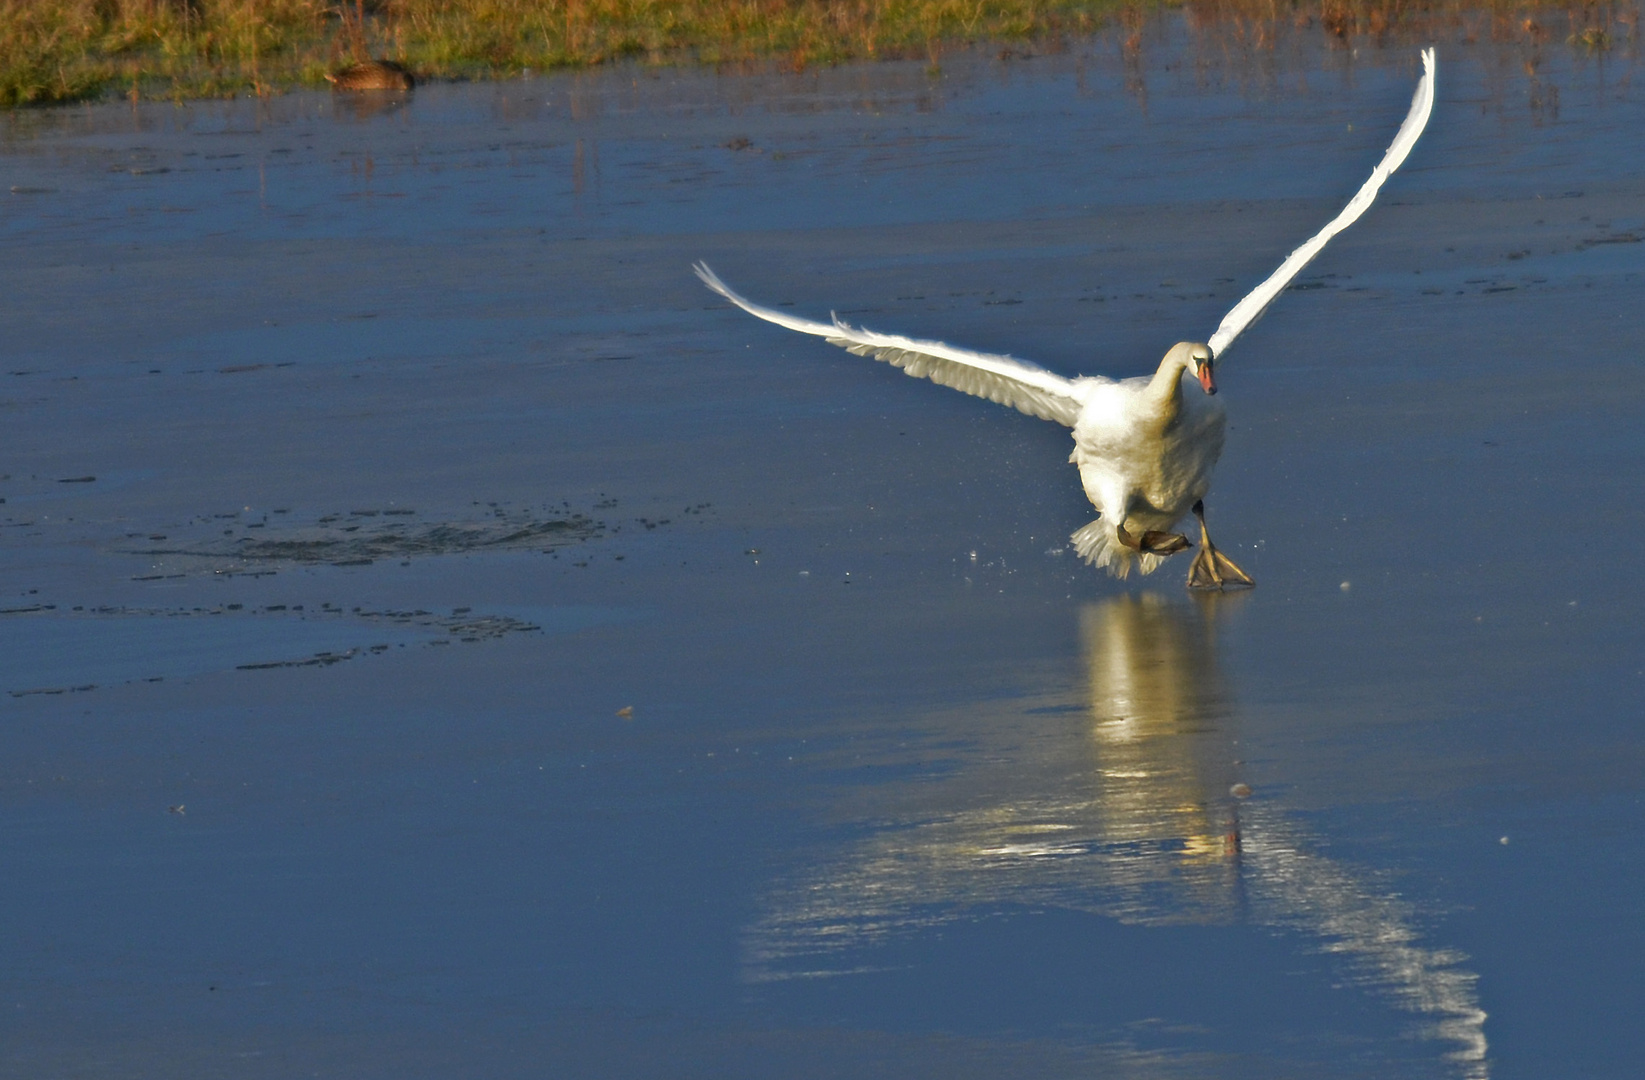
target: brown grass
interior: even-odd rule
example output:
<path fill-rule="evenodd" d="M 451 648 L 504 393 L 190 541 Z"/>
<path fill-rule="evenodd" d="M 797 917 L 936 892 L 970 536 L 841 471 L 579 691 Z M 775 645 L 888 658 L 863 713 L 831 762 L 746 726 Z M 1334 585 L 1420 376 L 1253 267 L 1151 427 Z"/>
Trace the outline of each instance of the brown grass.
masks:
<path fill-rule="evenodd" d="M 860 58 L 923 58 L 935 63 L 944 46 L 985 41 L 1061 41 L 1116 24 L 1137 39 L 1145 17 L 1163 7 L 1183 7 L 1196 24 L 1224 26 L 1258 44 L 1283 32 L 1311 31 L 1343 40 L 1480 22 L 1491 35 L 1572 42 L 1578 48 L 1605 48 L 1636 36 L 1638 1 L 1583 3 L 1553 0 L 1147 0 L 0 0 L 0 106 L 79 100 L 114 93 L 150 96 L 224 96 L 322 84 L 324 73 L 370 55 L 398 60 L 422 78 L 481 78 L 634 59 L 655 63 L 779 62 L 797 67 Z"/>

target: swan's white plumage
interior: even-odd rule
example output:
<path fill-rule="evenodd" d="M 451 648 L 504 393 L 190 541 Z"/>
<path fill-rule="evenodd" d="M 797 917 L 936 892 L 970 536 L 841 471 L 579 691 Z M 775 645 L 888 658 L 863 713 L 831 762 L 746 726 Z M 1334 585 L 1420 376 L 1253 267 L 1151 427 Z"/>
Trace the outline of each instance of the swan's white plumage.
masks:
<path fill-rule="evenodd" d="M 1168 532 L 1209 489 L 1212 471 L 1224 444 L 1225 414 L 1221 398 L 1203 394 L 1193 376 L 1193 343 L 1180 343 L 1168 352 L 1157 375 L 1116 381 L 1091 379 L 1086 388 L 1086 405 L 1073 429 L 1074 447 L 1069 460 L 1078 467 L 1082 487 L 1101 516 L 1073 534 L 1072 543 L 1081 557 L 1124 579 L 1134 567 L 1146 575 L 1165 559 L 1121 543 L 1116 527 L 1123 525 L 1134 539 L 1152 531 Z"/>
<path fill-rule="evenodd" d="M 752 302 L 732 290 L 704 262 L 695 264 L 696 275 L 710 288 L 751 315 L 791 330 L 820 337 L 853 353 L 885 361 L 907 372 L 1072 428 L 1075 445 L 1070 461 L 1079 467 L 1082 485 L 1101 517 L 1073 533 L 1072 543 L 1080 556 L 1122 578 L 1134 568 L 1148 574 L 1165 559 L 1135 546 L 1149 532 L 1168 533 L 1209 489 L 1211 473 L 1223 447 L 1225 419 L 1220 399 L 1201 393 L 1196 381 L 1182 379 L 1217 357 L 1251 324 L 1331 239 L 1365 213 L 1388 176 L 1400 167 L 1426 126 L 1434 101 L 1435 55 L 1430 48 L 1422 53 L 1424 72 L 1410 110 L 1384 158 L 1341 213 L 1283 262 L 1273 274 L 1231 309 L 1207 344 L 1179 343 L 1167 353 L 1155 376 L 1117 380 L 1100 377 L 1068 378 L 1014 357 L 974 352 L 939 342 L 883 334 L 846 324 L 836 316 L 828 323 L 799 318 Z"/>
<path fill-rule="evenodd" d="M 1074 381 L 1030 363 L 1007 356 L 979 353 L 936 342 L 889 335 L 852 327 L 835 317 L 829 324 L 800 318 L 749 301 L 731 289 L 706 264 L 699 262 L 693 267 L 698 277 L 710 288 L 754 316 L 795 331 L 818 336 L 857 355 L 873 357 L 903 369 L 909 375 L 924 378 L 1017 409 L 1029 415 L 1073 427 L 1082 405 Z"/>
<path fill-rule="evenodd" d="M 1370 206 L 1386 179 L 1401 166 L 1425 128 L 1433 108 L 1435 89 L 1435 50 L 1430 48 L 1422 52 L 1424 74 L 1415 92 L 1410 110 L 1383 159 L 1343 210 L 1315 235 L 1289 255 L 1279 268 L 1231 309 L 1208 341 L 1213 356 L 1219 358 L 1237 336 L 1257 320 L 1271 303 L 1332 238 L 1355 222 Z"/>

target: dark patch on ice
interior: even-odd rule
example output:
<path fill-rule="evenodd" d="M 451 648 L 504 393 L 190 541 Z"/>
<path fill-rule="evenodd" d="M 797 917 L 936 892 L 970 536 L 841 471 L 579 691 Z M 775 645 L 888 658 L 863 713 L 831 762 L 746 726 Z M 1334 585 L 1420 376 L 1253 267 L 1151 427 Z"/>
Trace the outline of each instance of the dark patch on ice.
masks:
<path fill-rule="evenodd" d="M 541 519 L 525 513 L 483 521 L 424 523 L 401 521 L 364 524 L 378 511 L 351 511 L 352 524 L 338 526 L 339 515 L 321 516 L 313 525 L 283 528 L 272 534 L 226 541 L 202 539 L 173 546 L 123 549 L 123 553 L 150 556 L 187 556 L 258 563 L 281 562 L 312 565 L 361 566 L 382 559 L 401 559 L 494 550 L 533 549 L 548 551 L 596 538 L 607 530 L 604 523 L 577 513 Z M 384 511 L 384 515 L 406 516 L 412 511 Z"/>
<path fill-rule="evenodd" d="M 105 605 L 60 614 L 49 604 L 0 612 L 28 619 L 28 634 L 0 660 L 0 683 L 13 698 L 88 691 L 106 685 L 192 676 L 223 670 L 257 670 L 327 666 L 396 647 L 496 640 L 510 634 L 571 631 L 629 617 L 628 613 L 572 608 L 523 609 L 514 614 L 476 612 L 465 607 L 445 615 L 422 609 L 345 610 L 331 605 L 308 611 L 281 604 L 250 611 L 238 603 L 192 608 L 154 608 Z"/>
<path fill-rule="evenodd" d="M 1584 249 L 1596 246 L 1610 244 L 1626 244 L 1642 242 L 1642 238 L 1636 234 L 1628 232 L 1585 238 L 1579 245 L 1579 249 Z"/>
<path fill-rule="evenodd" d="M 50 696 L 89 691 L 96 689 L 95 683 L 77 686 L 65 687 L 48 687 L 11 691 L 10 695 L 15 698 L 34 696 Z"/>

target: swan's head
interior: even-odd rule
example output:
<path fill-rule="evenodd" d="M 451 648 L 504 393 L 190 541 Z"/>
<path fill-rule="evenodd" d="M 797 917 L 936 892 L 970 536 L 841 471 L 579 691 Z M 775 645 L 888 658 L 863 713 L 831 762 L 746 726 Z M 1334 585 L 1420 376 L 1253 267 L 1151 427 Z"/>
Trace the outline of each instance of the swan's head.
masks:
<path fill-rule="evenodd" d="M 1201 343 L 1183 342 L 1176 345 L 1167 357 L 1167 363 L 1174 359 L 1181 363 L 1183 368 L 1193 370 L 1205 394 L 1212 395 L 1217 393 L 1213 372 L 1214 358 L 1208 345 Z"/>

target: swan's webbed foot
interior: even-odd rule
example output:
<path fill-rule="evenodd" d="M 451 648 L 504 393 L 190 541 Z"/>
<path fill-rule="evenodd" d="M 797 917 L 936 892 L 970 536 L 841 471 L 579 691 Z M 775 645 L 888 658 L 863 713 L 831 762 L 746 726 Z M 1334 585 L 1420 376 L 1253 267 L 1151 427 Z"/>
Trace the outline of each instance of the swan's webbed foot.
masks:
<path fill-rule="evenodd" d="M 1192 547 L 1191 543 L 1184 535 L 1151 530 L 1144 533 L 1140 541 L 1141 550 L 1151 554 L 1167 556 Z"/>
<path fill-rule="evenodd" d="M 1191 566 L 1187 584 L 1190 589 L 1217 589 L 1254 587 L 1254 580 L 1215 547 L 1210 538 L 1206 526 L 1202 501 L 1196 501 L 1192 509 L 1199 523 L 1201 534 L 1201 549 Z"/>
<path fill-rule="evenodd" d="M 1189 548 L 1193 545 L 1181 534 L 1150 530 L 1144 533 L 1140 539 L 1134 537 L 1121 525 L 1116 525 L 1117 537 L 1123 545 L 1135 551 L 1162 556 L 1168 556 Z"/>

